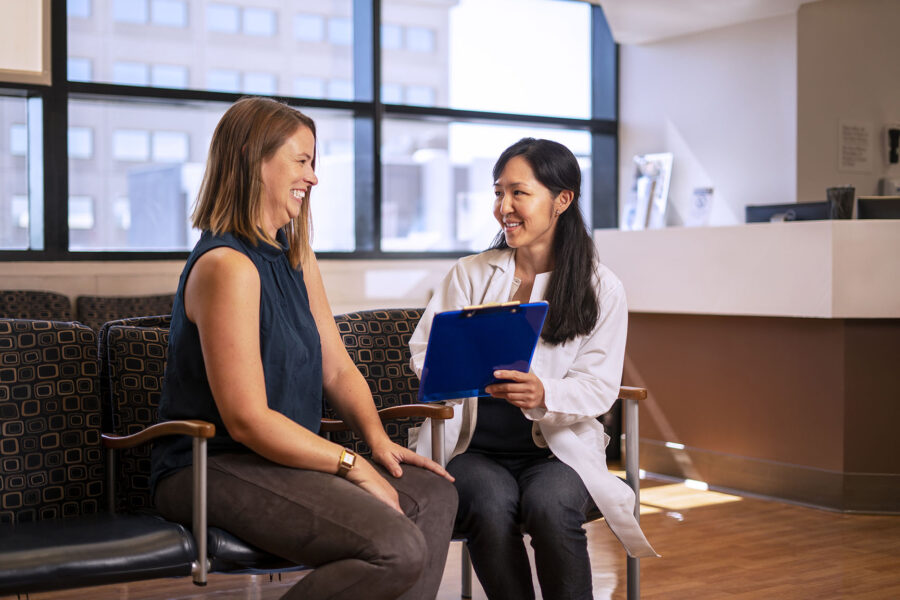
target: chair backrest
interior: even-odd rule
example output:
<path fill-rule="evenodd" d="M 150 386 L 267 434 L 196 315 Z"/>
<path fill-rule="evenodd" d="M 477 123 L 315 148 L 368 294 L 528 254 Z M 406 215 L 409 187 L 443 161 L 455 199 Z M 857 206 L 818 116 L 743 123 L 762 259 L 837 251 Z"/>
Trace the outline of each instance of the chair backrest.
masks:
<path fill-rule="evenodd" d="M 104 465 L 100 434 L 100 406 L 95 332 L 82 324 L 34 320 L 0 319 L 0 480 L 0 523 L 18 523 L 95 514 L 104 510 Z"/>
<path fill-rule="evenodd" d="M 0 290 L 0 318 L 21 319 L 32 319 L 62 321 L 71 321 L 73 317 L 72 304 L 68 296 L 54 292 L 44 291 L 16 290 Z"/>
<path fill-rule="evenodd" d="M 105 330 L 105 349 L 104 370 L 100 375 L 107 380 L 110 432 L 119 435 L 131 435 L 157 422 L 159 405 L 167 356 L 169 328 L 111 324 Z M 146 444 L 135 448 L 117 452 L 116 495 L 116 510 L 123 512 L 138 512 L 152 509 L 149 480 L 150 470 L 150 445 Z"/>
<path fill-rule="evenodd" d="M 107 347 L 108 333 L 110 327 L 119 326 L 151 327 L 169 329 L 171 322 L 171 315 L 134 317 L 109 321 L 100 326 L 98 337 L 98 353 L 100 369 L 99 387 L 102 406 L 102 432 L 114 433 L 112 421 L 112 409 L 109 390 L 109 355 Z"/>
<path fill-rule="evenodd" d="M 104 323 L 114 320 L 147 315 L 167 315 L 171 313 L 175 294 L 163 294 L 161 295 L 137 296 L 78 296 L 75 301 L 76 317 L 79 321 L 98 331 Z"/>
<path fill-rule="evenodd" d="M 358 311 L 335 316 L 335 320 L 347 350 L 369 385 L 377 409 L 417 403 L 419 381 L 410 366 L 409 340 L 424 311 L 420 308 Z M 423 419 L 405 418 L 384 423 L 387 433 L 396 443 L 406 446 L 409 428 L 416 425 Z M 350 432 L 331 433 L 332 440 L 365 455 L 371 454 L 368 445 Z M 335 414 L 326 404 L 325 415 L 334 418 Z"/>

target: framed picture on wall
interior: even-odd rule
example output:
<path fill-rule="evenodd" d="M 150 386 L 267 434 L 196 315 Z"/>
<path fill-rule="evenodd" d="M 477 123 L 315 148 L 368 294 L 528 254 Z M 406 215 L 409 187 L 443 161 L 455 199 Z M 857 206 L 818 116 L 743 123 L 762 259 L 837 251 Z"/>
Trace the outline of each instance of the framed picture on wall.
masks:
<path fill-rule="evenodd" d="M 633 182 L 620 219 L 620 230 L 636 230 L 665 227 L 666 221 L 667 201 L 673 158 L 672 153 L 657 153 L 633 156 L 634 171 Z"/>

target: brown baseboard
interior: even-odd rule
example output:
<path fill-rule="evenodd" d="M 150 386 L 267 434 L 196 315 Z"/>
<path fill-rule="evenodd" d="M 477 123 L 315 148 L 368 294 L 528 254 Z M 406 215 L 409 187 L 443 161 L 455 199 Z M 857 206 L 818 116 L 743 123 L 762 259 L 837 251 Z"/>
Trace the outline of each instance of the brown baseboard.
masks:
<path fill-rule="evenodd" d="M 670 447 L 659 441 L 640 439 L 640 463 L 643 470 L 665 476 L 703 481 L 713 488 L 767 497 L 842 512 L 881 514 L 900 514 L 900 475 L 872 473 L 845 473 L 751 458 L 686 447 L 681 449 Z"/>

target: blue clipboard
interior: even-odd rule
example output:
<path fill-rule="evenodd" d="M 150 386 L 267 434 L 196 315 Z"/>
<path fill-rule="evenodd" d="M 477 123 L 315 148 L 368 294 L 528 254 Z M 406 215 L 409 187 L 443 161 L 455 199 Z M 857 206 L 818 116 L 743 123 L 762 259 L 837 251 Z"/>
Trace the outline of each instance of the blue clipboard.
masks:
<path fill-rule="evenodd" d="M 496 369 L 528 371 L 549 308 L 546 302 L 526 303 L 511 302 L 501 304 L 470 307 L 435 314 L 429 336 L 419 390 L 419 402 L 430 402 L 486 395 L 485 387 L 498 381 L 492 374 Z"/>

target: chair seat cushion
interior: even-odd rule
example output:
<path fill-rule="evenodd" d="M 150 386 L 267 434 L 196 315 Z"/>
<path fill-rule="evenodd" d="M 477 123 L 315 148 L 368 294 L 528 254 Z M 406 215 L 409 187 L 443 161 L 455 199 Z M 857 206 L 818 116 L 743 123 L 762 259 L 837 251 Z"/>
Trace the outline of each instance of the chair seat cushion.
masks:
<path fill-rule="evenodd" d="M 99 515 L 65 520 L 52 520 L 0 526 L 0 594 L 33 592 L 114 583 L 121 581 L 160 577 L 189 575 L 196 552 L 193 538 L 183 526 L 151 516 L 137 515 Z"/>
<path fill-rule="evenodd" d="M 215 527 L 209 527 L 207 537 L 208 553 L 211 563 L 210 568 L 212 572 L 248 573 L 302 570 L 310 567 L 299 566 L 289 561 L 261 550 L 237 538 L 228 532 Z"/>

